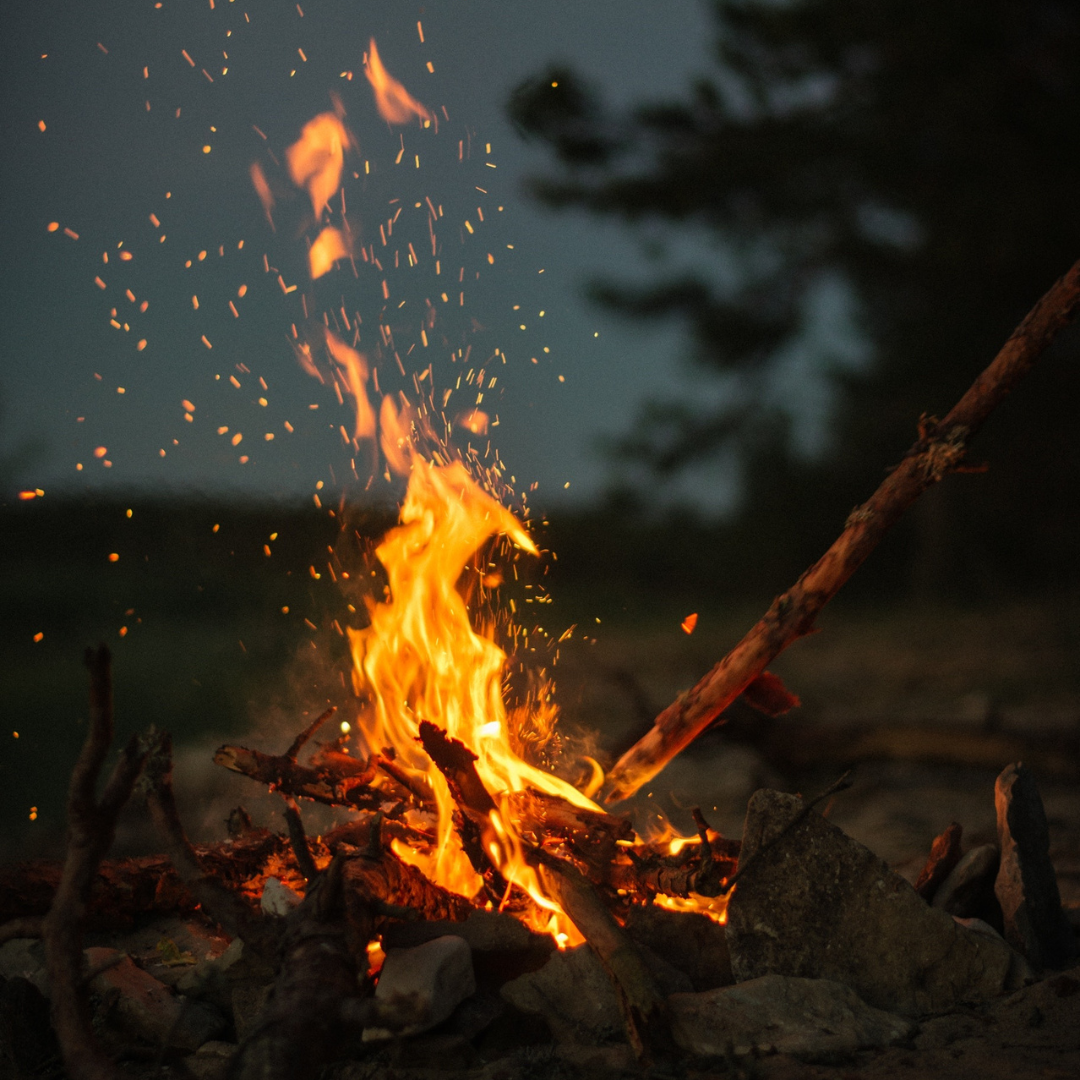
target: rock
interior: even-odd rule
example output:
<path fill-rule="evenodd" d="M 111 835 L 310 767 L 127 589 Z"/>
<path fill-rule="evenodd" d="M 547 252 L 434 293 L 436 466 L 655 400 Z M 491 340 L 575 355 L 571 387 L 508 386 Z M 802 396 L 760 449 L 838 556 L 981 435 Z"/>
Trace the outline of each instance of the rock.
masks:
<path fill-rule="evenodd" d="M 1001 860 L 994 889 L 1002 910 L 1006 940 L 1026 956 L 1033 965 L 1042 968 L 1066 967 L 1077 955 L 1076 941 L 1069 923 L 1062 910 L 1056 874 L 1049 857 L 1049 834 L 1045 812 L 1034 777 L 1020 762 L 1005 768 L 995 782 L 995 799 Z"/>
<path fill-rule="evenodd" d="M 503 1000 L 521 1012 L 543 1018 L 559 1043 L 593 1046 L 623 1041 L 626 1035 L 618 998 L 610 977 L 597 957 L 586 944 L 576 948 L 554 953 L 543 967 L 505 984 L 500 991 Z M 646 946 L 638 944 L 642 959 L 663 994 L 692 992 L 693 984 L 688 975 Z"/>
<path fill-rule="evenodd" d="M 38 939 L 13 939 L 0 946 L 0 977 L 8 979 L 21 978 L 28 980 L 48 999 L 49 994 L 45 963 L 44 944 Z"/>
<path fill-rule="evenodd" d="M 630 909 L 626 924 L 627 933 L 637 943 L 644 946 L 690 978 L 692 990 L 701 992 L 730 984 L 734 981 L 724 928 L 705 915 L 692 912 L 678 912 L 651 905 L 636 905 Z"/>
<path fill-rule="evenodd" d="M 460 1003 L 476 991 L 470 946 L 462 937 L 446 935 L 412 948 L 387 950 L 375 993 L 376 999 L 389 1003 L 397 998 L 412 998 L 420 1020 L 399 1033 L 407 1035 L 423 1032 L 446 1020 Z M 368 1028 L 363 1033 L 364 1041 L 391 1037 L 394 1033 L 384 1029 Z"/>
<path fill-rule="evenodd" d="M 475 976 L 480 985 L 498 986 L 525 973 L 542 967 L 556 947 L 550 936 L 537 934 L 531 931 L 512 915 L 493 911 L 476 910 L 463 923 L 444 920 L 401 923 L 387 927 L 383 937 L 383 949 L 412 947 L 448 934 L 463 938 L 471 947 Z"/>
<path fill-rule="evenodd" d="M 135 1034 L 155 1044 L 182 1049 L 193 1050 L 223 1033 L 227 1025 L 220 1012 L 206 1003 L 192 1000 L 173 994 L 169 987 L 135 965 L 131 958 L 114 950 L 105 948 L 92 948 L 84 951 L 91 971 L 109 960 L 118 961 L 94 977 L 91 984 L 92 988 L 114 1004 L 115 1013 L 122 1023 Z"/>
<path fill-rule="evenodd" d="M 542 1017 L 559 1043 L 598 1045 L 625 1040 L 625 1030 L 617 998 L 609 977 L 596 957 L 586 944 L 576 948 L 554 953 L 542 968 L 507 983 L 500 989 L 501 996 L 509 1004 L 524 1013 Z"/>
<path fill-rule="evenodd" d="M 1037 974 L 1025 957 L 1015 950 L 1010 950 L 1012 961 L 1007 983 L 1010 988 L 1024 987 L 1037 980 Z M 983 920 L 976 917 L 965 918 L 953 915 L 954 921 L 959 925 L 972 932 L 981 933 L 999 941 L 1005 941 L 1000 933 L 991 925 Z"/>
<path fill-rule="evenodd" d="M 944 911 L 928 907 L 911 886 L 880 859 L 813 811 L 788 828 L 804 808 L 800 798 L 764 789 L 753 796 L 748 806 L 739 870 L 742 875 L 729 903 L 726 933 L 735 979 L 740 982 L 771 974 L 838 981 L 853 989 L 868 1005 L 909 1016 L 947 1010 L 960 1003 L 985 1001 L 1011 988 L 1012 951 L 1005 943 L 960 927 Z"/>
<path fill-rule="evenodd" d="M 263 983 L 253 980 L 245 980 L 233 986 L 230 995 L 230 1002 L 237 1041 L 242 1042 L 259 1027 L 259 1022 L 273 991 L 273 983 Z"/>
<path fill-rule="evenodd" d="M 184 1064 L 189 1073 L 198 1080 L 226 1080 L 231 1063 L 238 1049 L 235 1044 L 219 1041 L 209 1041 L 201 1046 L 196 1053 L 185 1060 Z"/>
<path fill-rule="evenodd" d="M 963 855 L 933 895 L 932 906 L 959 918 L 969 918 L 982 909 L 985 895 L 993 892 L 993 881 L 999 866 L 999 851 L 995 844 L 985 844 L 973 848 Z"/>
<path fill-rule="evenodd" d="M 767 975 L 739 984 L 702 993 L 672 995 L 669 999 L 674 1039 L 682 1049 L 699 1056 L 718 1057 L 733 1054 L 783 1053 L 806 1059 L 826 1059 L 858 1050 L 890 1045 L 910 1037 L 916 1026 L 903 1018 L 868 1006 L 847 986 L 828 980 Z"/>
<path fill-rule="evenodd" d="M 45 1076 L 50 1063 L 59 1059 L 59 1048 L 50 1021 L 49 1004 L 40 990 L 33 982 L 20 976 L 0 977 L 0 1075 L 16 1077 Z"/>
<path fill-rule="evenodd" d="M 914 884 L 915 891 L 928 902 L 932 901 L 940 886 L 961 859 L 962 826 L 954 821 L 939 835 L 933 840 L 930 854 L 927 861 Z"/>
<path fill-rule="evenodd" d="M 260 902 L 261 910 L 268 915 L 282 918 L 287 915 L 303 901 L 303 897 L 288 886 L 275 877 L 268 877 L 266 881 Z"/>

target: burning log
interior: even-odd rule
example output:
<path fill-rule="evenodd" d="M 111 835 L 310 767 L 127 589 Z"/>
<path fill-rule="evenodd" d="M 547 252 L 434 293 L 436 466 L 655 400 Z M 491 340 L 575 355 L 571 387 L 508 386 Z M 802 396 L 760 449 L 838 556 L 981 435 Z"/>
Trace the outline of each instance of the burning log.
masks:
<path fill-rule="evenodd" d="M 607 777 L 605 801 L 613 803 L 630 797 L 715 720 L 784 648 L 812 631 L 815 618 L 918 496 L 951 472 L 963 471 L 969 443 L 990 414 L 1080 310 L 1080 261 L 1039 300 L 992 361 L 943 420 L 925 416 L 920 422 L 918 439 L 866 503 L 852 511 L 840 536 L 820 559 L 804 573 L 791 589 L 777 597 L 766 614 L 724 659 L 656 718 L 653 728 L 621 757 Z"/>
<path fill-rule="evenodd" d="M 406 793 L 421 804 L 430 803 L 430 795 L 394 761 L 394 751 L 389 749 L 364 761 L 336 750 L 333 745 L 321 748 L 307 767 L 298 764 L 298 755 L 318 730 L 337 710 L 332 707 L 319 716 L 297 735 L 284 755 L 273 755 L 239 746 L 224 745 L 214 755 L 214 763 L 247 776 L 287 796 L 308 798 L 331 806 L 346 806 L 354 809 L 387 810 L 388 793 L 372 784 L 380 770 Z M 399 805 L 390 807 L 391 812 L 397 813 L 403 808 Z"/>
<path fill-rule="evenodd" d="M 574 865 L 538 847 L 525 847 L 525 861 L 536 870 L 546 893 L 554 899 L 569 917 L 608 972 L 617 993 L 631 1047 L 640 1061 L 650 1061 L 654 1054 L 670 1049 L 672 1043 L 665 999 L 632 939 L 623 931 L 591 883 Z M 421 723 L 421 738 L 426 751 L 449 782 L 452 793 L 466 815 L 477 821 L 497 812 L 496 804 L 475 770 L 476 756 L 465 746 L 426 721 Z"/>
<path fill-rule="evenodd" d="M 442 888 L 429 880 L 421 871 L 398 858 L 394 853 L 383 846 L 377 823 L 366 848 L 349 850 L 342 846 L 337 853 L 346 857 L 342 871 L 345 891 L 345 906 L 350 922 L 366 942 L 377 935 L 381 924 L 373 917 L 422 918 L 430 920 L 464 921 L 475 908 L 470 900 Z"/>

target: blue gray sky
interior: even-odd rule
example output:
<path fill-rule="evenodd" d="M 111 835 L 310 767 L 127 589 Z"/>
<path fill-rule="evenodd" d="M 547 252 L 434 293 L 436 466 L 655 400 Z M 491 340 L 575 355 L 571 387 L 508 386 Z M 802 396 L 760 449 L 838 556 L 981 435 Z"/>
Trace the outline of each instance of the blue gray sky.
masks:
<path fill-rule="evenodd" d="M 689 385 L 676 330 L 627 325 L 591 307 L 581 293 L 589 277 L 647 267 L 635 240 L 616 225 L 544 211 L 525 196 L 524 178 L 547 165 L 543 150 L 523 144 L 504 118 L 509 90 L 551 63 L 567 63 L 595 80 L 615 104 L 676 94 L 709 65 L 710 21 L 698 0 L 429 0 L 425 3 L 212 0 L 38 0 L 32 5 L 4 1 L 0 231 L 4 253 L 0 455 L 19 462 L 4 486 L 63 490 L 140 488 L 307 497 L 319 481 L 332 488 L 346 480 L 350 458 L 339 433 L 350 411 L 298 365 L 290 341 L 306 296 L 311 319 L 344 308 L 352 326 L 359 314 L 362 351 L 374 344 L 379 317 L 391 321 L 407 379 L 387 357 L 381 379 L 402 388 L 431 362 L 437 396 L 472 369 L 487 368 L 484 408 L 499 422 L 490 433 L 509 474 L 542 505 L 594 499 L 611 473 L 596 444 L 628 427 L 642 399 Z M 335 92 L 359 146 L 347 162 L 345 192 L 349 222 L 382 252 L 377 228 L 401 208 L 396 238 L 415 243 L 420 266 L 392 275 L 388 302 L 373 268 L 346 264 L 313 284 L 304 275 L 303 198 L 282 198 L 272 232 L 248 177 L 252 161 L 261 161 L 270 176 L 308 118 L 331 109 Z M 413 125 L 391 128 L 376 115 L 361 59 L 372 36 L 389 71 L 440 117 L 439 133 Z M 420 347 L 415 338 L 429 298 L 451 348 L 474 347 L 467 365 L 444 346 Z M 438 231 L 440 276 L 433 272 L 426 199 L 444 208 Z M 286 295 L 268 264 L 299 289 Z"/>

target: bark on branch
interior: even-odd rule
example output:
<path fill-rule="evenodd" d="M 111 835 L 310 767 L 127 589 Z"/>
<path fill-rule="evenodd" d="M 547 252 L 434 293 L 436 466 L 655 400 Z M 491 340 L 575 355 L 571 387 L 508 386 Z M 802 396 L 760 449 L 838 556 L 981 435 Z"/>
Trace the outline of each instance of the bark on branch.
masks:
<path fill-rule="evenodd" d="M 1030 369 L 1064 327 L 1071 323 L 1080 309 L 1080 261 L 1039 300 L 993 360 L 944 419 L 923 418 L 918 439 L 866 503 L 852 511 L 840 536 L 820 559 L 804 573 L 792 588 L 775 599 L 767 613 L 726 657 L 655 719 L 653 728 L 621 757 L 607 777 L 605 800 L 613 804 L 631 796 L 716 719 L 785 647 L 810 632 L 819 613 L 916 498 L 946 475 L 963 467 L 968 444 L 991 412 Z"/>
<path fill-rule="evenodd" d="M 100 861 L 112 843 L 118 815 L 129 798 L 147 754 L 138 736 L 127 743 L 99 799 L 96 795 L 97 781 L 114 736 L 110 655 L 105 645 L 95 650 L 87 649 L 85 659 L 90 672 L 90 719 L 86 740 L 72 773 L 68 798 L 68 844 L 62 875 L 49 911 L 42 924 L 53 1024 L 71 1080 L 114 1080 L 118 1073 L 93 1036 L 82 970 L 82 931 L 91 887 Z"/>

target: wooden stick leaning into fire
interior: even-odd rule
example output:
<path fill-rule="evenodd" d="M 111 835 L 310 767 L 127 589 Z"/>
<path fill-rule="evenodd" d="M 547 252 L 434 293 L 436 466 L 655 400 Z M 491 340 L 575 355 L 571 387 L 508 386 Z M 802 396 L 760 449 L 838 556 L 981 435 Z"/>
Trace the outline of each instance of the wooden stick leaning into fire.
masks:
<path fill-rule="evenodd" d="M 993 360 L 943 420 L 923 416 L 917 440 L 868 501 L 852 511 L 840 536 L 820 559 L 803 574 L 793 587 L 776 598 L 764 616 L 726 657 L 655 719 L 653 728 L 622 756 L 607 776 L 605 800 L 611 804 L 630 797 L 718 718 L 783 649 L 812 631 L 815 618 L 918 496 L 951 472 L 963 471 L 968 444 L 990 414 L 1080 311 L 1080 265 L 1079 261 L 1038 301 Z"/>

